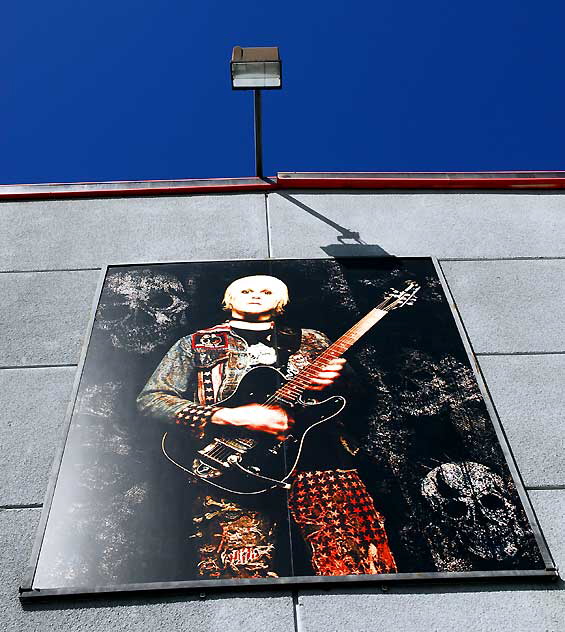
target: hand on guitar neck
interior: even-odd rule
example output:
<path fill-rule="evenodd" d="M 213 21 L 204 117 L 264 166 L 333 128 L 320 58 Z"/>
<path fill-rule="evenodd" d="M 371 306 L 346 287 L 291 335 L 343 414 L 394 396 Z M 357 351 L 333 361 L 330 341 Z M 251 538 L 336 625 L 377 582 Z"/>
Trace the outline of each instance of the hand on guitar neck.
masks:
<path fill-rule="evenodd" d="M 223 425 L 240 426 L 248 429 L 274 435 L 278 440 L 283 440 L 295 421 L 284 408 L 272 405 L 249 404 L 233 408 L 219 408 L 210 419 L 213 424 Z M 321 391 L 332 385 L 340 376 L 347 361 L 342 358 L 336 358 L 331 361 L 315 376 L 311 378 L 311 382 L 308 390 Z"/>
<path fill-rule="evenodd" d="M 335 358 L 328 363 L 316 376 L 312 378 L 308 390 L 321 391 L 330 386 L 339 378 L 346 364 L 346 360 L 342 358 Z"/>

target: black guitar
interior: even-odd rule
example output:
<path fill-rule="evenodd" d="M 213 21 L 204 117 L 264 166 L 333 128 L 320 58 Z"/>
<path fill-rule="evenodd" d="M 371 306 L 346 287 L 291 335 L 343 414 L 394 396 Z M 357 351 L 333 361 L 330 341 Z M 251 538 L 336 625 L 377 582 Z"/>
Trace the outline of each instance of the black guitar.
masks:
<path fill-rule="evenodd" d="M 415 282 L 408 282 L 404 291 L 393 290 L 385 296 L 384 301 L 372 310 L 293 378 L 287 381 L 279 370 L 271 367 L 255 367 L 245 374 L 233 395 L 216 404 L 233 408 L 253 403 L 284 408 L 295 421 L 291 430 L 282 441 L 271 435 L 228 426 L 209 426 L 209 435 L 200 442 L 191 441 L 192 451 L 187 459 L 186 448 L 181 441 L 167 441 L 168 433 L 163 434 L 162 451 L 174 465 L 204 482 L 228 492 L 245 495 L 260 494 L 276 488 L 290 489 L 289 479 L 298 464 L 304 443 L 312 429 L 336 417 L 347 405 L 343 396 L 333 396 L 321 401 L 304 397 L 312 378 L 332 360 L 339 357 L 389 312 L 400 307 L 413 304 L 420 288 Z"/>

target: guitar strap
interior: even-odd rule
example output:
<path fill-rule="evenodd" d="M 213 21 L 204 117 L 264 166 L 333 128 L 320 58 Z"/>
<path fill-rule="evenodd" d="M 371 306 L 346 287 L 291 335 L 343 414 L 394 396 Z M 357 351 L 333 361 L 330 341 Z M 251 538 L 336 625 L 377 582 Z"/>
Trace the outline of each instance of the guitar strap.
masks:
<path fill-rule="evenodd" d="M 275 327 L 274 332 L 274 345 L 277 350 L 278 368 L 285 372 L 288 370 L 288 363 L 290 356 L 296 353 L 300 349 L 302 334 L 301 329 L 293 329 L 285 327 Z"/>

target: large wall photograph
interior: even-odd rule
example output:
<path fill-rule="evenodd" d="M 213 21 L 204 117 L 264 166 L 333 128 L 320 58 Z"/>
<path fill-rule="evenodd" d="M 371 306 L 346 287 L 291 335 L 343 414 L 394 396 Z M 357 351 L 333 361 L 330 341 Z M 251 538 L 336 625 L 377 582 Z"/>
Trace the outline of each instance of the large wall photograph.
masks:
<path fill-rule="evenodd" d="M 255 581 L 265 583 L 409 578 L 419 574 L 433 578 L 551 574 L 551 560 L 458 325 L 436 265 L 430 258 L 389 258 L 223 261 L 107 267 L 77 386 L 64 447 L 38 535 L 30 584 L 23 596 L 178 586 L 234 585 Z"/>

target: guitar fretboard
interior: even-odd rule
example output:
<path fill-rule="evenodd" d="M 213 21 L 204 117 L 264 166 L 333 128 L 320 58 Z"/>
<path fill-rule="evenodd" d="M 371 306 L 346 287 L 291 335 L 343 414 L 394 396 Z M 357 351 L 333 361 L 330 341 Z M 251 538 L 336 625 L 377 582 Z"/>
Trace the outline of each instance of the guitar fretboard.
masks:
<path fill-rule="evenodd" d="M 390 311 L 379 306 L 371 311 L 333 343 L 312 362 L 302 370 L 293 378 L 275 392 L 270 400 L 271 403 L 294 404 L 300 396 L 311 384 L 311 380 L 329 363 L 333 360 L 340 357 L 358 340 Z"/>

